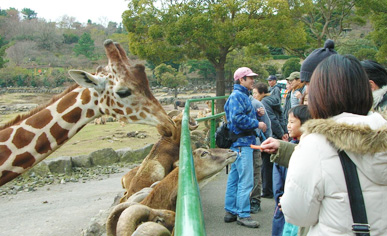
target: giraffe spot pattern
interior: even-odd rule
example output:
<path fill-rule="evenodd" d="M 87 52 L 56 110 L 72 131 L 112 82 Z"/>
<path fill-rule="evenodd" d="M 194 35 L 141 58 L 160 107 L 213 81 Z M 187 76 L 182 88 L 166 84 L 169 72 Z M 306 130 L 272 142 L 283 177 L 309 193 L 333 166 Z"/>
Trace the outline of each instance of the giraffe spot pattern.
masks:
<path fill-rule="evenodd" d="M 48 152 L 52 150 L 51 147 L 50 142 L 47 137 L 46 133 L 42 133 L 37 140 L 35 147 L 36 152 L 43 154 Z"/>
<path fill-rule="evenodd" d="M 110 115 L 110 113 L 108 109 L 105 109 L 105 114 Z"/>
<path fill-rule="evenodd" d="M 33 132 L 28 131 L 21 127 L 17 129 L 14 136 L 12 140 L 12 143 L 19 149 L 24 147 L 30 144 L 35 135 Z"/>
<path fill-rule="evenodd" d="M 120 109 L 113 109 L 114 112 L 121 115 L 124 115 L 124 112 Z"/>
<path fill-rule="evenodd" d="M 132 114 L 133 112 L 133 110 L 131 108 L 127 107 L 126 110 L 127 115 L 128 114 Z"/>
<path fill-rule="evenodd" d="M 94 103 L 97 107 L 98 104 L 98 100 L 95 100 Z"/>
<path fill-rule="evenodd" d="M 34 164 L 36 160 L 32 154 L 28 152 L 27 152 L 17 155 L 15 159 L 12 164 L 14 166 L 21 167 L 25 169 L 29 168 L 30 167 Z"/>
<path fill-rule="evenodd" d="M 13 130 L 12 128 L 7 128 L 5 129 L 0 131 L 0 142 L 4 142 L 8 140 L 9 139 L 11 134 L 12 134 Z"/>
<path fill-rule="evenodd" d="M 111 106 L 110 103 L 110 97 L 107 97 L 107 103 L 106 101 L 107 106 L 111 107 L 109 106 Z"/>
<path fill-rule="evenodd" d="M 76 103 L 76 97 L 78 96 L 78 92 L 70 92 L 70 93 L 63 97 L 59 102 L 57 108 L 57 112 L 60 113 L 64 112 L 66 109 Z"/>
<path fill-rule="evenodd" d="M 0 186 L 1 186 L 15 178 L 19 176 L 22 173 L 16 173 L 12 171 L 10 171 L 4 170 L 1 175 L 0 180 Z"/>
<path fill-rule="evenodd" d="M 89 118 L 93 117 L 95 115 L 94 110 L 90 109 L 88 109 L 86 113 L 86 117 Z"/>
<path fill-rule="evenodd" d="M 4 145 L 0 145 L 0 165 L 3 165 L 7 159 L 8 159 L 12 152 L 11 151 L 8 147 Z"/>
<path fill-rule="evenodd" d="M 45 109 L 43 110 L 37 114 L 31 117 L 26 120 L 26 124 L 34 128 L 39 129 L 40 129 L 46 126 L 53 118 L 50 111 L 47 109 Z"/>
<path fill-rule="evenodd" d="M 133 121 L 138 121 L 139 120 L 137 116 L 130 116 L 129 118 Z"/>
<path fill-rule="evenodd" d="M 150 113 L 150 111 L 147 107 L 143 107 L 143 112 L 148 113 Z"/>
<path fill-rule="evenodd" d="M 84 89 L 81 95 L 82 104 L 88 104 L 91 100 L 90 91 L 89 89 L 85 89 L 85 91 Z"/>
<path fill-rule="evenodd" d="M 63 120 L 64 120 L 69 123 L 76 123 L 80 120 L 82 112 L 82 109 L 78 107 L 75 108 L 66 114 L 62 116 Z"/>
<path fill-rule="evenodd" d="M 57 123 L 56 123 L 51 127 L 50 131 L 51 135 L 55 138 L 58 145 L 59 145 L 63 144 L 67 139 L 68 141 L 68 132 L 70 132 L 66 129 L 64 129 Z"/>
<path fill-rule="evenodd" d="M 141 118 L 145 119 L 147 117 L 145 113 L 141 112 L 140 115 Z"/>
<path fill-rule="evenodd" d="M 124 106 L 124 105 L 118 102 L 117 101 L 117 105 L 121 108 L 125 107 Z"/>

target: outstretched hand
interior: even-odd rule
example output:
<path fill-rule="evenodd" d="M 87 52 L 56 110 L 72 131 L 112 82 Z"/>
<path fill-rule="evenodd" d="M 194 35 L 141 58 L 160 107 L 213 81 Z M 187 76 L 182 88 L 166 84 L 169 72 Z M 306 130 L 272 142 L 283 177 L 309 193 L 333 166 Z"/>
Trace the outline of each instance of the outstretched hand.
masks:
<path fill-rule="evenodd" d="M 262 151 L 264 152 L 271 153 L 269 154 L 277 153 L 278 149 L 280 145 L 280 144 L 279 140 L 275 139 L 271 137 L 270 137 L 267 139 L 262 143 L 261 144 Z"/>

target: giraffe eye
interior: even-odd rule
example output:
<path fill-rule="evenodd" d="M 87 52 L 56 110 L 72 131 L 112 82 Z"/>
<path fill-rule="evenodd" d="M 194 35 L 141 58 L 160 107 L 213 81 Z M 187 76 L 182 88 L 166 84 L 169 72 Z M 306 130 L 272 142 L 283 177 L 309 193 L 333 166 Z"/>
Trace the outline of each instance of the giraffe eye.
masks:
<path fill-rule="evenodd" d="M 123 90 L 115 92 L 120 96 L 120 98 L 124 98 L 130 96 L 132 94 L 130 89 L 126 89 L 128 90 Z"/>

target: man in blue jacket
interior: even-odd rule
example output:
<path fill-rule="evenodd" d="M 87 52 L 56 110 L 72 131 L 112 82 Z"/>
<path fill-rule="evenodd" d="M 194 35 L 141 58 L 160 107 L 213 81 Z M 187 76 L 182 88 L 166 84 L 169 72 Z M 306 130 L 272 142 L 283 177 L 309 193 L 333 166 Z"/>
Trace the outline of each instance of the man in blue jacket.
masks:
<path fill-rule="evenodd" d="M 228 177 L 225 199 L 225 207 L 226 213 L 224 219 L 226 223 L 237 221 L 238 224 L 246 227 L 255 228 L 259 227 L 259 223 L 251 219 L 250 212 L 250 194 L 254 186 L 253 175 L 253 150 L 249 146 L 256 143 L 256 134 L 255 129 L 258 128 L 257 112 L 254 108 L 249 98 L 249 90 L 253 90 L 254 78 L 258 75 L 250 69 L 246 67 L 241 67 L 234 72 L 234 89 L 227 101 L 224 107 L 227 121 L 230 129 L 234 135 L 238 135 L 238 139 L 232 145 L 230 149 L 238 153 L 236 161 L 231 164 L 231 168 Z"/>

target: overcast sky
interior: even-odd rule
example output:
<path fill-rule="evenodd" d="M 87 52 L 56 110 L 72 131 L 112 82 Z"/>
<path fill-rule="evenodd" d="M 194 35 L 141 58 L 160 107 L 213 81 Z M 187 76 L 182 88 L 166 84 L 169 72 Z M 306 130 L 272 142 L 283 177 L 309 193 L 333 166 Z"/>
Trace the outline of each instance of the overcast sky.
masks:
<path fill-rule="evenodd" d="M 24 8 L 29 8 L 37 13 L 37 17 L 46 19 L 48 21 L 57 21 L 64 15 L 76 18 L 76 21 L 83 23 L 87 23 L 87 19 L 91 19 L 95 23 L 105 24 L 111 21 L 121 23 L 122 19 L 121 16 L 124 11 L 128 9 L 128 1 L 122 0 L 107 0 L 103 1 L 97 0 L 0 0 L 0 7 L 3 11 L 12 7 L 20 11 Z"/>

